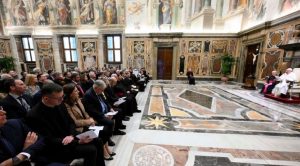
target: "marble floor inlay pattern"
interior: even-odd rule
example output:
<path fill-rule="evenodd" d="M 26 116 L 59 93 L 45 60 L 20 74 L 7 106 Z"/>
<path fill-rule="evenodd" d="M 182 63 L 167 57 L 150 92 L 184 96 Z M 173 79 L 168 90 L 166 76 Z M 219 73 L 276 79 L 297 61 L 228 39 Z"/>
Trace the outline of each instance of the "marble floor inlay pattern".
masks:
<path fill-rule="evenodd" d="M 159 86 L 156 85 L 151 87 L 152 93 L 148 96 L 149 104 L 146 104 L 145 109 L 140 128 L 142 129 L 178 131 L 210 132 L 225 133 L 259 134 L 274 135 L 300 136 L 300 132 L 295 124 L 298 123 L 298 119 L 285 113 L 280 112 L 270 107 L 259 104 L 218 87 L 214 85 L 194 86 L 164 84 Z M 231 90 L 236 88 L 226 88 Z"/>
<path fill-rule="evenodd" d="M 133 115 L 129 122 L 124 122 L 127 126 L 125 136 L 116 136 L 112 139 L 118 144 L 113 149 L 117 154 L 112 161 L 105 162 L 109 166 L 127 165 L 134 166 L 239 166 L 300 166 L 300 104 L 296 105 L 281 103 L 264 97 L 263 95 L 259 94 L 259 90 L 245 90 L 241 88 L 241 84 L 233 82 L 227 84 L 217 81 L 199 81 L 194 85 L 187 85 L 186 81 L 170 80 L 166 81 L 160 80 L 153 80 L 147 86 L 144 92 L 138 93 L 137 97 L 138 107 L 144 112 Z"/>

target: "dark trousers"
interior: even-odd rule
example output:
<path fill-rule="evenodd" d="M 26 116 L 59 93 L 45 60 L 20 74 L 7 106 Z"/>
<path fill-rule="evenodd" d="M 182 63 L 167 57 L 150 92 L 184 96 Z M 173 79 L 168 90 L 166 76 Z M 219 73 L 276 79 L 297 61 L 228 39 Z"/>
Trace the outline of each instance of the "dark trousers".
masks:
<path fill-rule="evenodd" d="M 103 144 L 101 139 L 97 138 L 92 140 L 94 141 L 87 144 L 82 144 L 72 143 L 69 145 L 63 146 L 62 148 L 50 149 L 52 150 L 46 152 L 47 154 L 47 158 L 48 158 L 52 161 L 58 162 L 67 163 L 71 162 L 73 159 L 82 158 L 84 159 L 84 166 L 105 166 L 104 158 L 103 157 Z"/>

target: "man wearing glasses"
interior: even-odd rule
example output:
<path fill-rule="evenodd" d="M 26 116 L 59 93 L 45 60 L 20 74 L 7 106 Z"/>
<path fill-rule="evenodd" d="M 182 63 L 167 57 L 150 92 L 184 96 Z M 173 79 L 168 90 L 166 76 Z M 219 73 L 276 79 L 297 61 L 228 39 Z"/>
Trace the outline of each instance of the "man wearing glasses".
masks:
<path fill-rule="evenodd" d="M 42 101 L 35 106 L 28 114 L 27 121 L 29 125 L 32 129 L 40 134 L 45 137 L 46 148 L 45 152 L 47 157 L 52 161 L 64 162 L 65 163 L 77 158 L 84 158 L 84 166 L 100 166 L 105 165 L 103 157 L 103 145 L 100 139 L 96 139 L 86 138 L 78 139 L 75 137 L 78 133 L 75 129 L 75 124 L 71 118 L 68 114 L 67 110 L 64 104 L 62 104 L 64 94 L 61 86 L 57 84 L 51 83 L 43 86 L 41 91 L 42 95 Z"/>

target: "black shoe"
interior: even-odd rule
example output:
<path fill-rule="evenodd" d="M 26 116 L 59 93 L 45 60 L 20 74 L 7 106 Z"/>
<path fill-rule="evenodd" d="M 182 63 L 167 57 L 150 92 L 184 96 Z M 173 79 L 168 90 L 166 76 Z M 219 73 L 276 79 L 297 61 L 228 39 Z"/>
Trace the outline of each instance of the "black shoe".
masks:
<path fill-rule="evenodd" d="M 126 126 L 125 125 L 121 125 L 120 127 L 119 125 L 119 129 L 126 129 Z"/>
<path fill-rule="evenodd" d="M 124 116 L 123 121 L 129 121 L 131 119 L 129 117 L 125 117 Z"/>
<path fill-rule="evenodd" d="M 133 112 L 137 113 L 141 113 L 141 110 L 136 110 Z"/>
<path fill-rule="evenodd" d="M 115 135 L 125 135 L 126 133 L 126 132 L 118 130 L 117 130 L 112 133 Z"/>
<path fill-rule="evenodd" d="M 106 157 L 104 155 L 104 160 L 113 160 L 113 157 L 112 156 Z"/>
<path fill-rule="evenodd" d="M 108 154 L 111 156 L 115 156 L 117 154 L 114 152 L 110 153 L 112 154 Z"/>
<path fill-rule="evenodd" d="M 115 146 L 115 144 L 110 138 L 108 141 L 108 145 L 111 146 Z"/>

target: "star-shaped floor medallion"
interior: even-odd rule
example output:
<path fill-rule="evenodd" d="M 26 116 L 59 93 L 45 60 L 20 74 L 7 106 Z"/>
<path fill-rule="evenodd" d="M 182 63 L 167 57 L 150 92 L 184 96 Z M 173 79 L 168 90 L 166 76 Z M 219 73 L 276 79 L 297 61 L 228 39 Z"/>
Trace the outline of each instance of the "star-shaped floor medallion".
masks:
<path fill-rule="evenodd" d="M 157 128 L 158 130 L 159 125 L 160 126 L 168 128 L 170 127 L 166 126 L 166 122 L 167 118 L 157 116 L 154 118 L 149 117 L 147 123 L 149 124 L 144 125 L 148 127 L 149 126 L 154 126 L 156 130 Z"/>

